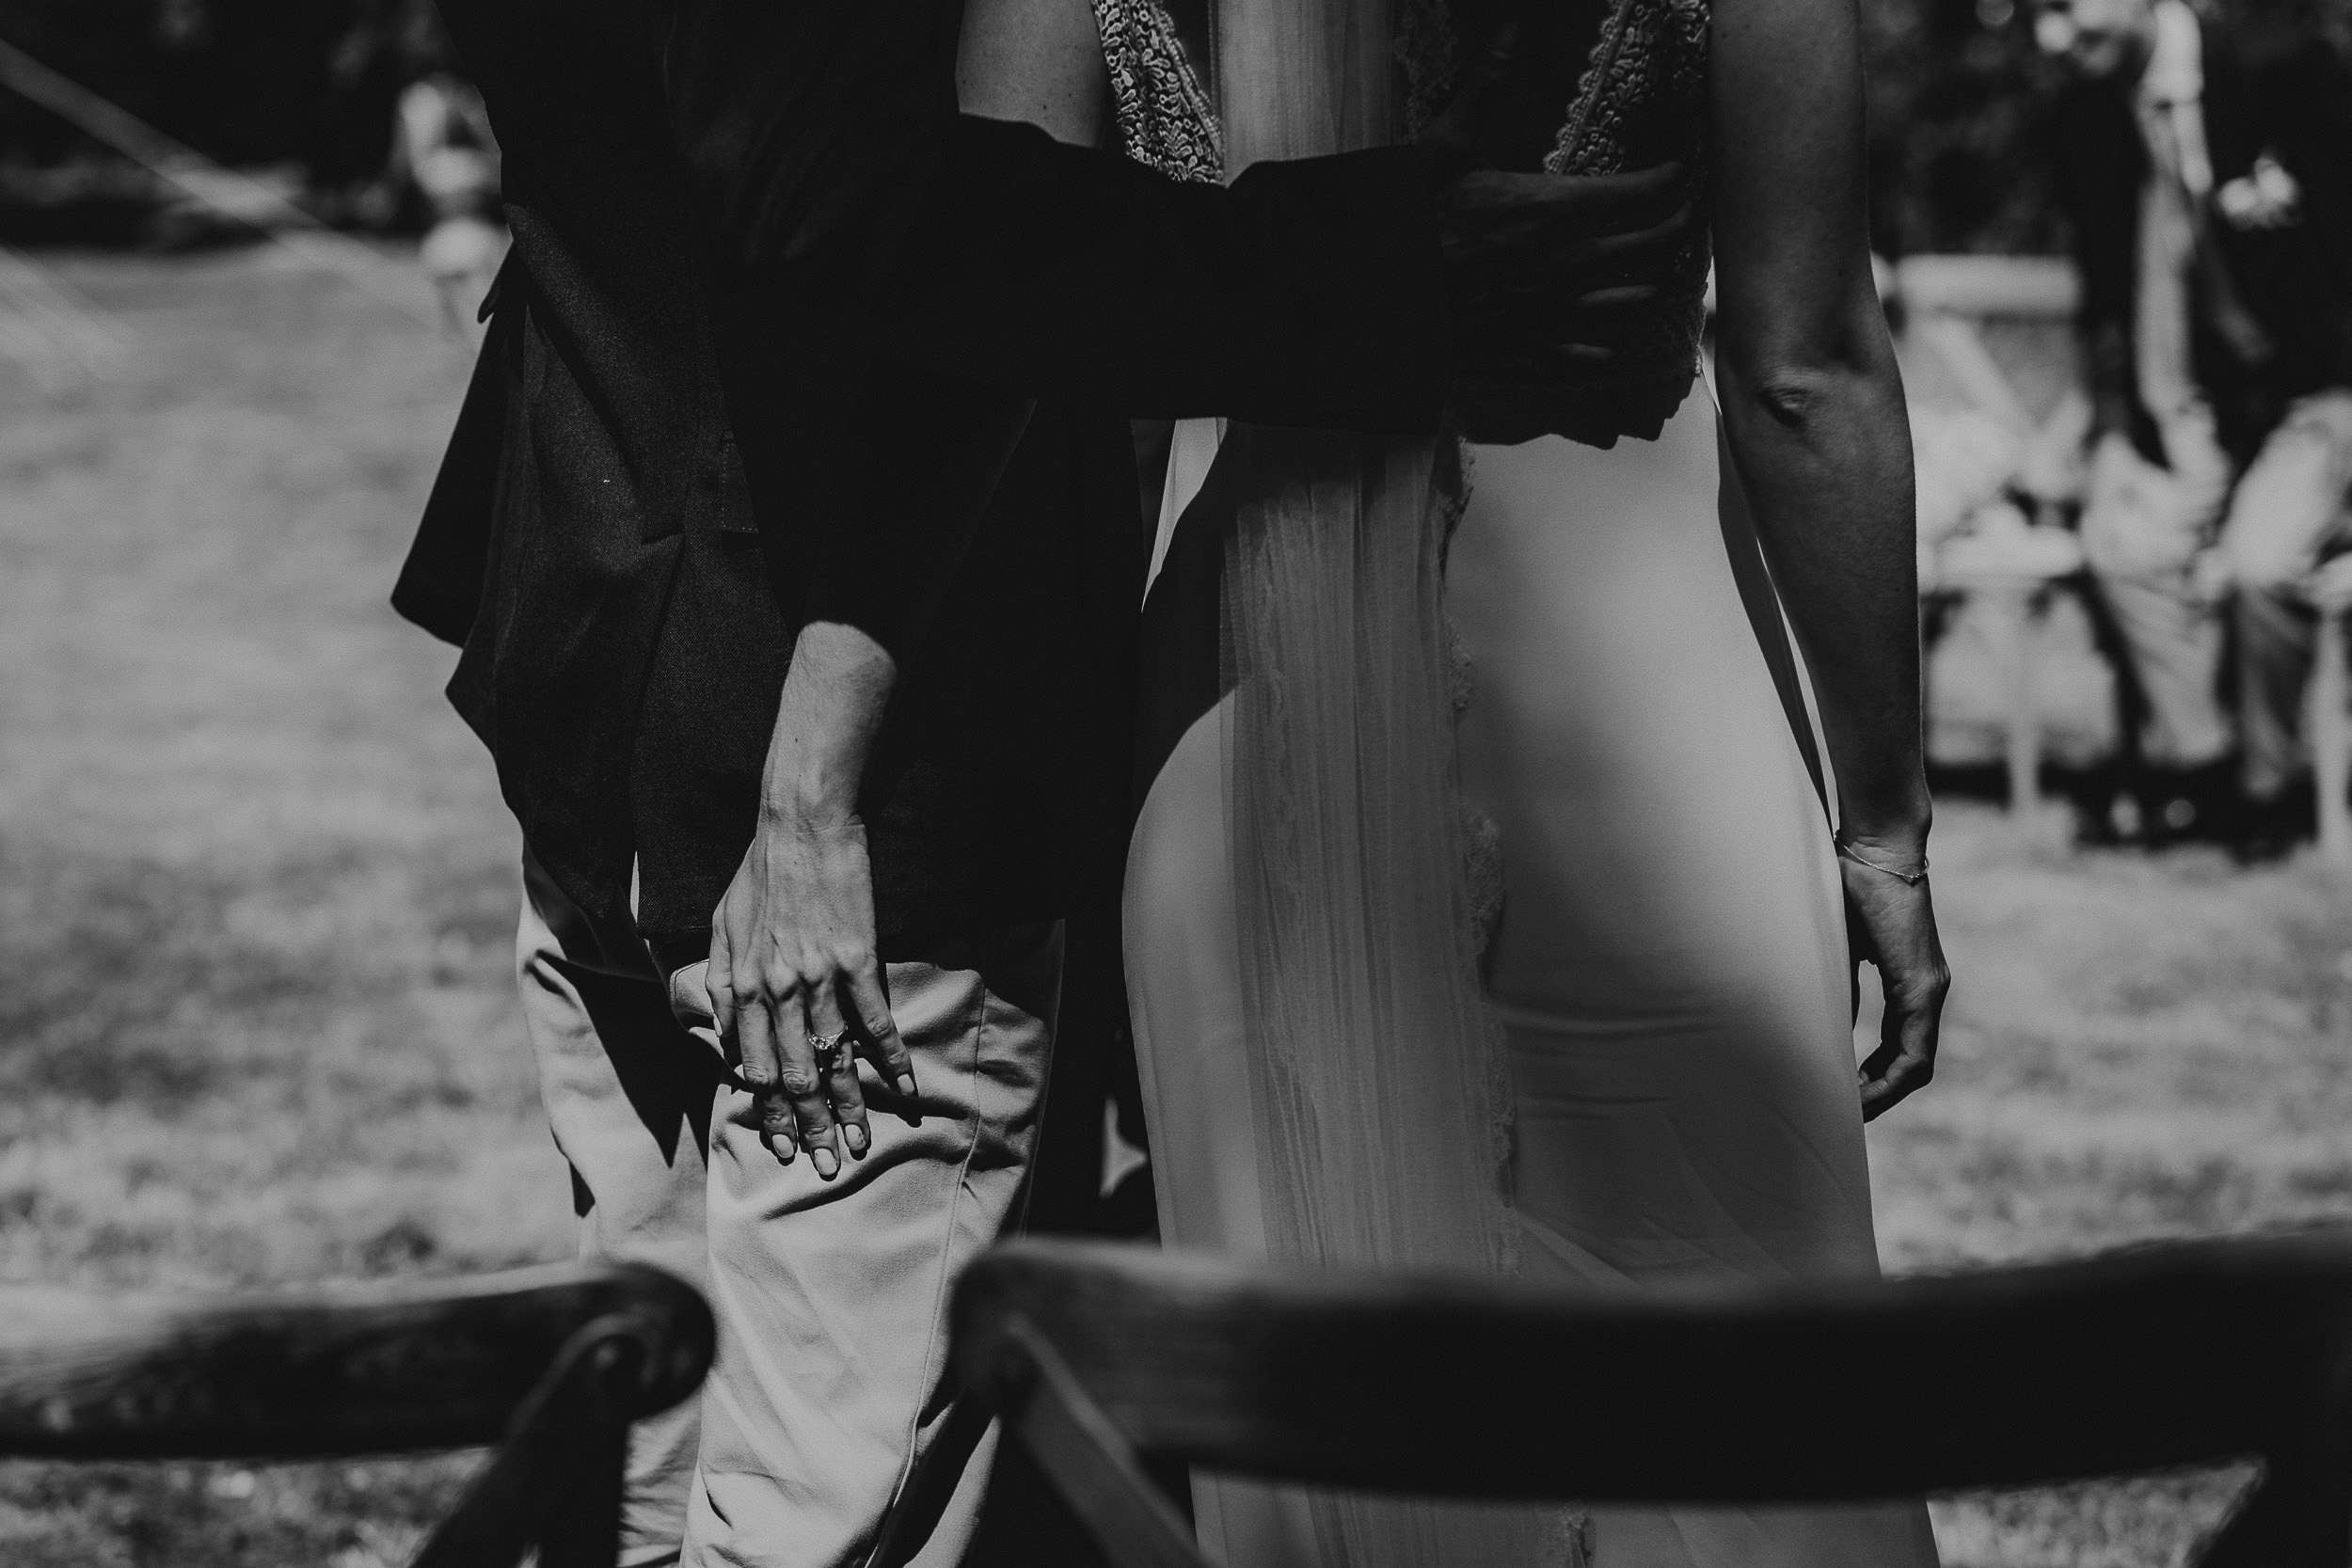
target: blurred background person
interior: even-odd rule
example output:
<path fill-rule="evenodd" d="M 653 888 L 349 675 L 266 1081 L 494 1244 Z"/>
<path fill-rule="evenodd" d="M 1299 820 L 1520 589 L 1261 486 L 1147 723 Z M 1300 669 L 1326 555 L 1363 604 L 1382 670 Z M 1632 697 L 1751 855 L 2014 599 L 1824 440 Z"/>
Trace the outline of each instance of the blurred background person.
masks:
<path fill-rule="evenodd" d="M 2344 164 L 2352 150 L 2352 72 L 2317 25 L 2281 13 L 2228 27 L 2177 0 L 2042 0 L 2036 39 L 2070 75 L 2054 120 L 2058 197 L 2071 220 L 2083 290 L 2079 330 L 2093 411 L 2083 547 L 2120 635 L 2142 712 L 2137 733 L 2142 819 L 2152 839 L 2207 836 L 2265 853 L 2292 840 L 2302 814 L 2290 787 L 2304 770 L 2298 710 L 2314 639 L 2295 587 L 2344 536 L 2344 500 L 2352 477 L 2352 214 Z M 2225 636 L 2233 587 L 2239 633 L 2238 723 L 2224 694 Z"/>
<path fill-rule="evenodd" d="M 398 98 L 390 166 L 393 185 L 412 192 L 426 213 L 428 222 L 419 258 L 434 283 L 446 322 L 453 332 L 466 335 L 506 250 L 506 236 L 501 218 L 499 152 L 480 93 L 471 84 L 446 71 L 437 71 L 409 84 Z"/>

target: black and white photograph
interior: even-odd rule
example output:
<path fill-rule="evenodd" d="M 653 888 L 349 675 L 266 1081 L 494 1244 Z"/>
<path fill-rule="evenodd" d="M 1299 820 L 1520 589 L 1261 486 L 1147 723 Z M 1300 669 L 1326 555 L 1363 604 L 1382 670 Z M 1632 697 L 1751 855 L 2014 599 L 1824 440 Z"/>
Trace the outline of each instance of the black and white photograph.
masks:
<path fill-rule="evenodd" d="M 2352 1568 L 2352 0 L 0 0 L 0 1568 Z"/>

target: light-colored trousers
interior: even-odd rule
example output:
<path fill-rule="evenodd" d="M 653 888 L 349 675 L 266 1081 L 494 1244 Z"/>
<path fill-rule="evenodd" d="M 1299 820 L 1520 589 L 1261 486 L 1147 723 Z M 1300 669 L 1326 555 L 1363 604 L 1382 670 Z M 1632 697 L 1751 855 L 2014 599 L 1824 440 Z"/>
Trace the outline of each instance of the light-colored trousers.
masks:
<path fill-rule="evenodd" d="M 2324 558 L 2352 544 L 2352 389 L 2337 389 L 2304 399 L 2292 408 L 2240 482 L 2220 542 L 2237 586 L 2238 693 L 2246 787 L 2255 798 L 2274 798 L 2312 764 L 2302 724 L 2303 697 L 2315 655 L 2316 619 L 2296 586 Z"/>
<path fill-rule="evenodd" d="M 2209 421 L 2192 414 L 2166 424 L 2169 470 L 2134 457 L 2091 488 L 2083 521 L 2083 544 L 2150 709 L 2140 736 L 2142 755 L 2150 762 L 2182 768 L 2217 760 L 2231 749 L 2233 730 L 2220 680 L 2227 621 L 2216 582 L 2201 578 L 2197 558 L 2214 542 L 2234 587 L 2239 650 L 2236 739 L 2243 749 L 2247 786 L 2255 796 L 2273 796 L 2308 764 L 2301 737 L 2300 705 L 2312 657 L 2313 624 L 2295 587 L 2326 555 L 2352 536 L 2345 507 L 2352 482 L 2352 390 L 2332 389 L 2297 401 L 2233 488 L 2227 460 L 2215 444 Z"/>
<path fill-rule="evenodd" d="M 640 1425 L 632 1434 L 620 1561 L 627 1568 L 683 1561 L 696 1568 L 849 1568 L 866 1560 L 888 1510 L 944 1427 L 950 1407 L 942 1387 L 949 1291 L 958 1274 L 979 1252 L 1017 1228 L 1049 1070 L 1062 949 L 1058 922 L 929 942 L 914 960 L 886 965 L 892 1010 L 914 1061 L 920 1101 L 910 1108 L 860 1064 L 874 1145 L 831 1183 L 820 1181 L 805 1156 L 785 1166 L 763 1146 L 748 1095 L 736 1088 L 712 1044 L 676 1022 L 646 945 L 626 920 L 597 927 L 527 856 L 516 960 L 524 1017 L 553 1134 L 572 1171 L 581 1257 L 644 1259 L 697 1283 L 707 1294 L 719 1323 L 717 1359 L 701 1399 Z M 931 1568 L 959 1561 L 977 1525 L 993 1447 L 993 1431 L 970 1450 L 950 1501 L 912 1561 Z"/>

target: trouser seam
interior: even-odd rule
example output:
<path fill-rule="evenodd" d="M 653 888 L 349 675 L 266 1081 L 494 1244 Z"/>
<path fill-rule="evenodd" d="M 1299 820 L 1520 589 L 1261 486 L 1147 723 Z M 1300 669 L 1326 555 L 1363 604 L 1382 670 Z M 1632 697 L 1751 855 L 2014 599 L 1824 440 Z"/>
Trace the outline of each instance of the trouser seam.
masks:
<path fill-rule="evenodd" d="M 951 1282 L 948 1276 L 961 1211 L 965 1199 L 970 1166 L 976 1154 L 986 1117 L 980 1102 L 985 1081 L 979 1069 L 993 993 L 983 967 L 971 1029 L 971 1065 L 974 1088 L 970 1132 L 946 1212 L 937 1262 L 938 1277 L 922 1361 L 924 1394 L 931 1387 L 931 1370 L 938 1352 Z M 900 1468 L 881 1528 L 859 1560 L 868 1564 L 887 1534 L 887 1520 L 903 1497 L 914 1472 L 927 1399 L 919 1396 L 906 1430 Z"/>

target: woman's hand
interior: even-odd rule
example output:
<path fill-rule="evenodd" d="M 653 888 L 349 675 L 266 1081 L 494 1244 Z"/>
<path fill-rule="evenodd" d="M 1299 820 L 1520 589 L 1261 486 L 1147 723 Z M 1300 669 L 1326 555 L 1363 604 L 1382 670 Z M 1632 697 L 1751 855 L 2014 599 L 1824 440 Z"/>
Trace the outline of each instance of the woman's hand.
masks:
<path fill-rule="evenodd" d="M 841 1167 L 837 1123 L 852 1157 L 863 1158 L 872 1144 L 855 1065 L 866 1054 L 902 1097 L 915 1093 L 910 1056 L 890 1014 L 879 956 L 867 845 L 854 802 L 897 672 L 893 657 L 866 632 L 847 624 L 816 621 L 801 629 L 787 671 L 763 773 L 759 816 L 754 839 L 714 917 L 706 985 L 723 1048 L 739 1062 L 739 1079 L 755 1094 L 757 1123 L 774 1156 L 787 1164 L 805 1147 L 820 1179 L 832 1181 Z"/>
<path fill-rule="evenodd" d="M 1842 877 L 1854 961 L 1871 961 L 1879 970 L 1884 1000 L 1880 1046 L 1862 1063 L 1858 1074 L 1864 1119 L 1872 1119 L 1931 1081 L 1944 1006 L 1951 979 L 1940 944 L 1928 881 L 1923 878 L 1915 884 L 1840 853 L 1836 862 Z M 1863 854 L 1895 864 L 1925 863 L 1915 852 L 1880 851 L 1867 844 L 1860 846 Z"/>
<path fill-rule="evenodd" d="M 853 816 L 829 821 L 764 812 L 761 826 L 714 917 L 710 960 L 705 981 L 722 1040 L 734 1042 L 740 1080 L 755 1092 L 759 1125 L 774 1155 L 787 1164 L 804 1146 L 820 1179 L 833 1180 L 841 1166 L 835 1126 L 852 1156 L 863 1159 L 871 1142 L 855 1064 L 865 1054 L 901 1096 L 911 1101 L 915 1089 L 909 1054 L 890 1012 L 876 948 L 870 872 L 864 827 Z"/>

